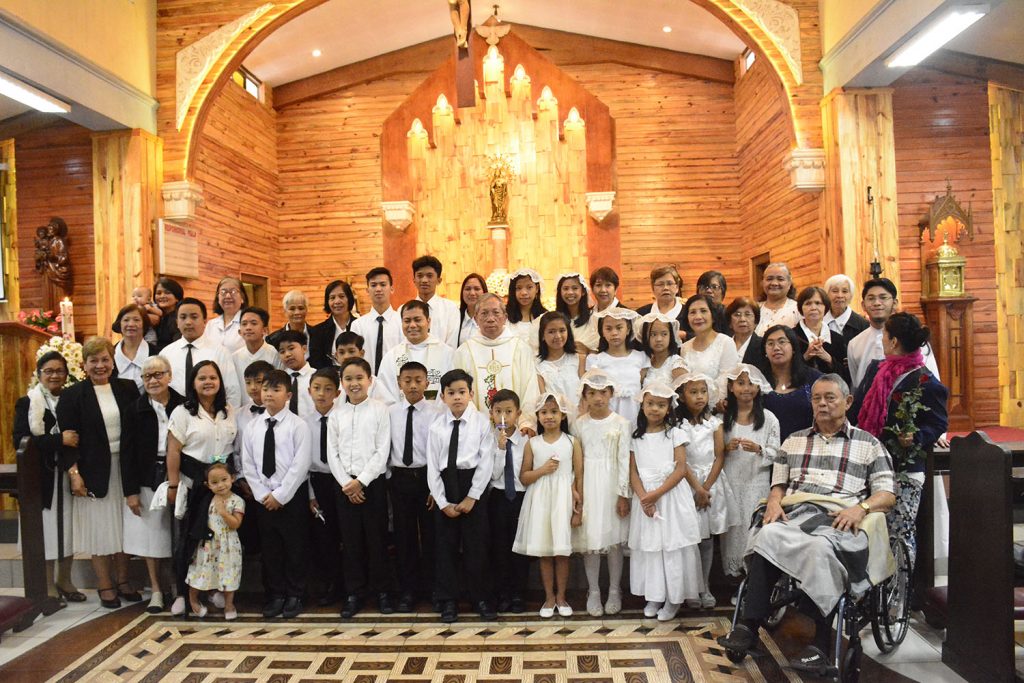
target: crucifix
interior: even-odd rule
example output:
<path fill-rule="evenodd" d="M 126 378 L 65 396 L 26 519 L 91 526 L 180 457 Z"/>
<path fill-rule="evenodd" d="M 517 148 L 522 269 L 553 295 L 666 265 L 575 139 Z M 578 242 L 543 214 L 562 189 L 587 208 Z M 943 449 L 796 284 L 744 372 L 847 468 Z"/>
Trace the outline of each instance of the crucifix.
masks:
<path fill-rule="evenodd" d="M 448 0 L 450 17 L 453 25 L 456 44 L 456 106 L 459 108 L 475 106 L 476 100 L 474 70 L 470 46 L 470 30 L 472 25 L 470 0 Z"/>

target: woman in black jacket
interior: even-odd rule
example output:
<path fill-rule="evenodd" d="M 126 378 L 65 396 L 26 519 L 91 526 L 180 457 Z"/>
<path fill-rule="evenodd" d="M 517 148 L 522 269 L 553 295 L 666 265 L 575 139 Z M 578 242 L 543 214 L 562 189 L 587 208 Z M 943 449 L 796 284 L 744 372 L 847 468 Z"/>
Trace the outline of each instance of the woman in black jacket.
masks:
<path fill-rule="evenodd" d="M 63 455 L 69 473 L 72 493 L 78 497 L 73 508 L 74 545 L 77 552 L 90 553 L 98 582 L 101 604 L 107 608 L 121 607 L 120 597 L 133 602 L 141 601 L 141 596 L 129 585 L 127 557 L 123 551 L 123 519 L 126 503 L 133 511 L 141 505 L 137 495 L 124 498 L 125 484 L 130 475 L 124 468 L 120 454 L 123 431 L 131 419 L 131 409 L 138 397 L 138 391 L 134 381 L 112 378 L 114 349 L 110 341 L 102 337 L 93 337 L 82 346 L 83 363 L 87 379 L 65 390 L 57 407 L 57 420 L 61 427 L 79 433 L 78 446 L 63 446 Z M 111 572 L 111 555 L 117 579 L 116 589 Z"/>
<path fill-rule="evenodd" d="M 48 592 L 62 601 L 81 602 L 87 599 L 72 583 L 71 574 L 73 559 L 72 526 L 72 499 L 70 487 L 61 462 L 62 447 L 78 445 L 78 433 L 69 429 L 61 431 L 57 422 L 57 407 L 69 373 L 66 359 L 57 351 L 50 351 L 38 358 L 36 373 L 39 382 L 16 402 L 13 432 L 15 449 L 19 447 L 24 438 L 30 439 L 41 456 L 41 497 L 43 509 L 43 526 Z"/>
<path fill-rule="evenodd" d="M 156 510 L 149 509 L 156 489 L 167 479 L 166 454 L 169 416 L 185 400 L 170 387 L 171 367 L 163 356 L 151 356 L 144 361 L 141 377 L 145 393 L 137 399 L 131 409 L 122 449 L 125 478 L 125 496 L 139 496 L 140 508 L 125 516 L 124 529 L 124 550 L 126 554 L 142 557 L 146 561 L 152 592 L 147 612 L 158 613 L 164 609 L 166 581 L 161 580 L 161 559 L 172 557 L 171 512 L 167 507 Z"/>
<path fill-rule="evenodd" d="M 336 338 L 343 332 L 349 331 L 355 318 L 354 311 L 356 300 L 351 286 L 343 280 L 334 280 L 325 287 L 323 311 L 330 317 L 309 329 L 308 348 L 308 362 L 313 368 L 318 369 L 332 366 L 334 361 L 333 355 Z"/>

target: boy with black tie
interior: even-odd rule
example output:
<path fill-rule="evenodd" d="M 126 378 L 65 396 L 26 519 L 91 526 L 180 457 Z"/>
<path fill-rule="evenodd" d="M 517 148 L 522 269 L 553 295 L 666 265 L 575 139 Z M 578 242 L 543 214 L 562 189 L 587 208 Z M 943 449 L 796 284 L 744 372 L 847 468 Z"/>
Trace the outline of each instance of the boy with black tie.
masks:
<path fill-rule="evenodd" d="M 306 361 L 307 338 L 304 333 L 291 330 L 284 330 L 275 334 L 275 343 L 277 347 L 281 363 L 290 378 L 292 395 L 288 406 L 289 410 L 304 419 L 315 412 L 312 399 L 309 393 L 309 381 L 316 370 Z"/>
<path fill-rule="evenodd" d="M 398 381 L 403 398 L 389 408 L 391 435 L 389 492 L 392 507 L 400 593 L 397 612 L 411 612 L 415 609 L 417 593 L 429 596 L 434 586 L 434 534 L 433 503 L 427 482 L 426 442 L 430 425 L 440 412 L 441 404 L 426 400 L 424 394 L 427 387 L 427 368 L 419 362 L 409 361 L 399 370 Z"/>
<path fill-rule="evenodd" d="M 301 598 L 305 589 L 305 566 L 308 549 L 308 502 L 304 487 L 311 461 L 308 425 L 288 409 L 291 393 L 291 380 L 283 370 L 273 370 L 265 375 L 261 396 L 267 412 L 250 423 L 243 441 L 242 462 L 243 472 L 255 499 L 262 550 L 264 581 L 270 592 L 262 614 L 266 619 L 280 615 L 291 619 L 302 611 Z"/>
<path fill-rule="evenodd" d="M 247 510 L 251 512 L 258 503 L 254 498 L 243 471 L 242 456 L 245 436 L 250 426 L 254 421 L 265 417 L 266 408 L 263 404 L 262 393 L 262 385 L 267 374 L 276 368 L 269 362 L 262 360 L 255 360 L 243 369 L 244 387 L 249 403 L 236 412 L 237 429 L 232 464 L 236 477 L 232 487 L 233 491 L 245 500 Z M 260 549 L 257 516 L 251 513 L 244 516 L 238 534 L 244 550 L 247 554 L 258 553 Z"/>
<path fill-rule="evenodd" d="M 462 369 L 447 371 L 441 378 L 442 399 L 446 407 L 430 427 L 427 444 L 427 461 L 429 489 L 437 507 L 435 552 L 436 556 L 435 596 L 442 603 L 441 620 L 446 623 L 457 621 L 458 575 L 458 558 L 461 545 L 465 561 L 465 579 L 472 602 L 483 619 L 494 619 L 496 615 L 488 600 L 487 561 L 488 548 L 487 487 L 490 482 L 496 441 L 490 420 L 473 406 L 472 376 Z"/>
<path fill-rule="evenodd" d="M 340 491 L 328 464 L 328 426 L 329 418 L 339 394 L 339 379 L 337 369 L 332 367 L 318 369 L 310 378 L 309 391 L 316 411 L 305 419 L 310 431 L 312 451 L 308 490 L 310 511 L 313 517 L 311 524 L 311 538 L 316 578 L 322 583 L 324 591 L 317 602 L 321 607 L 335 603 L 343 593 L 343 577 L 341 567 L 341 541 L 338 520 L 337 501 Z"/>
<path fill-rule="evenodd" d="M 337 500 L 339 529 L 344 550 L 343 557 L 344 582 L 348 596 L 341 611 L 342 618 L 351 618 L 360 611 L 369 589 L 376 593 L 380 612 L 386 614 L 394 613 L 390 597 L 391 579 L 386 552 L 387 512 L 386 486 L 384 478 L 390 447 L 390 424 L 387 406 L 367 395 L 371 381 L 370 366 L 363 358 L 348 358 L 341 367 L 341 384 L 348 400 L 337 403 L 328 420 L 328 464 L 340 490 Z"/>
<path fill-rule="evenodd" d="M 488 499 L 488 514 L 490 527 L 491 561 L 498 595 L 497 612 L 521 613 L 525 611 L 525 596 L 529 565 L 529 557 L 511 551 L 516 536 L 525 490 L 519 476 L 528 437 L 522 434 L 517 426 L 521 414 L 519 397 L 513 390 L 503 389 L 496 392 L 491 400 L 490 418 L 497 431 L 497 446 L 495 450 L 491 484 L 493 490 Z"/>

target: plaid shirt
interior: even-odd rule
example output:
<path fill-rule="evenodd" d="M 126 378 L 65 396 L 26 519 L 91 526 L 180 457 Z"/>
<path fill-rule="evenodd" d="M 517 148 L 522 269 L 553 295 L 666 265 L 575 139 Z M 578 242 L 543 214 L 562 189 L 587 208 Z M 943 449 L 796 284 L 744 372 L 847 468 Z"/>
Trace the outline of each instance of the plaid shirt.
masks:
<path fill-rule="evenodd" d="M 883 445 L 870 433 L 850 425 L 848 420 L 834 436 L 824 437 L 815 426 L 794 433 L 788 437 L 774 459 L 771 485 L 787 485 L 787 495 L 798 492 L 832 496 L 847 500 L 852 504 L 862 501 L 872 494 L 881 491 L 894 492 L 894 477 L 891 459 Z"/>

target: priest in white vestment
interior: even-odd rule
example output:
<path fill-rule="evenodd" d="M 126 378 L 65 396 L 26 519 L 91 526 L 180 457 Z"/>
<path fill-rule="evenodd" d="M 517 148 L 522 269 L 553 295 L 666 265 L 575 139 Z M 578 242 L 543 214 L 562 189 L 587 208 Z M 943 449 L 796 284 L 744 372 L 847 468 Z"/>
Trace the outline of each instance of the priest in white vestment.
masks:
<path fill-rule="evenodd" d="M 490 398 L 500 389 L 510 389 L 518 395 L 522 406 L 533 406 L 539 393 L 535 358 L 530 346 L 519 337 L 505 334 L 507 318 L 503 302 L 494 293 L 486 293 L 479 299 L 475 318 L 479 329 L 473 336 L 459 347 L 455 355 L 455 367 L 463 369 L 473 376 L 473 398 L 478 411 L 489 412 Z M 524 409 L 519 424 L 520 428 L 536 432 L 536 417 Z"/>
<path fill-rule="evenodd" d="M 402 306 L 400 311 L 403 339 L 384 354 L 374 383 L 375 397 L 390 405 L 399 401 L 402 397 L 398 382 L 398 375 L 402 366 L 409 361 L 419 362 L 427 368 L 428 386 L 425 395 L 431 401 L 440 393 L 440 379 L 443 374 L 453 368 L 455 351 L 449 346 L 430 333 L 431 322 L 429 305 L 419 300 L 411 300 Z"/>

